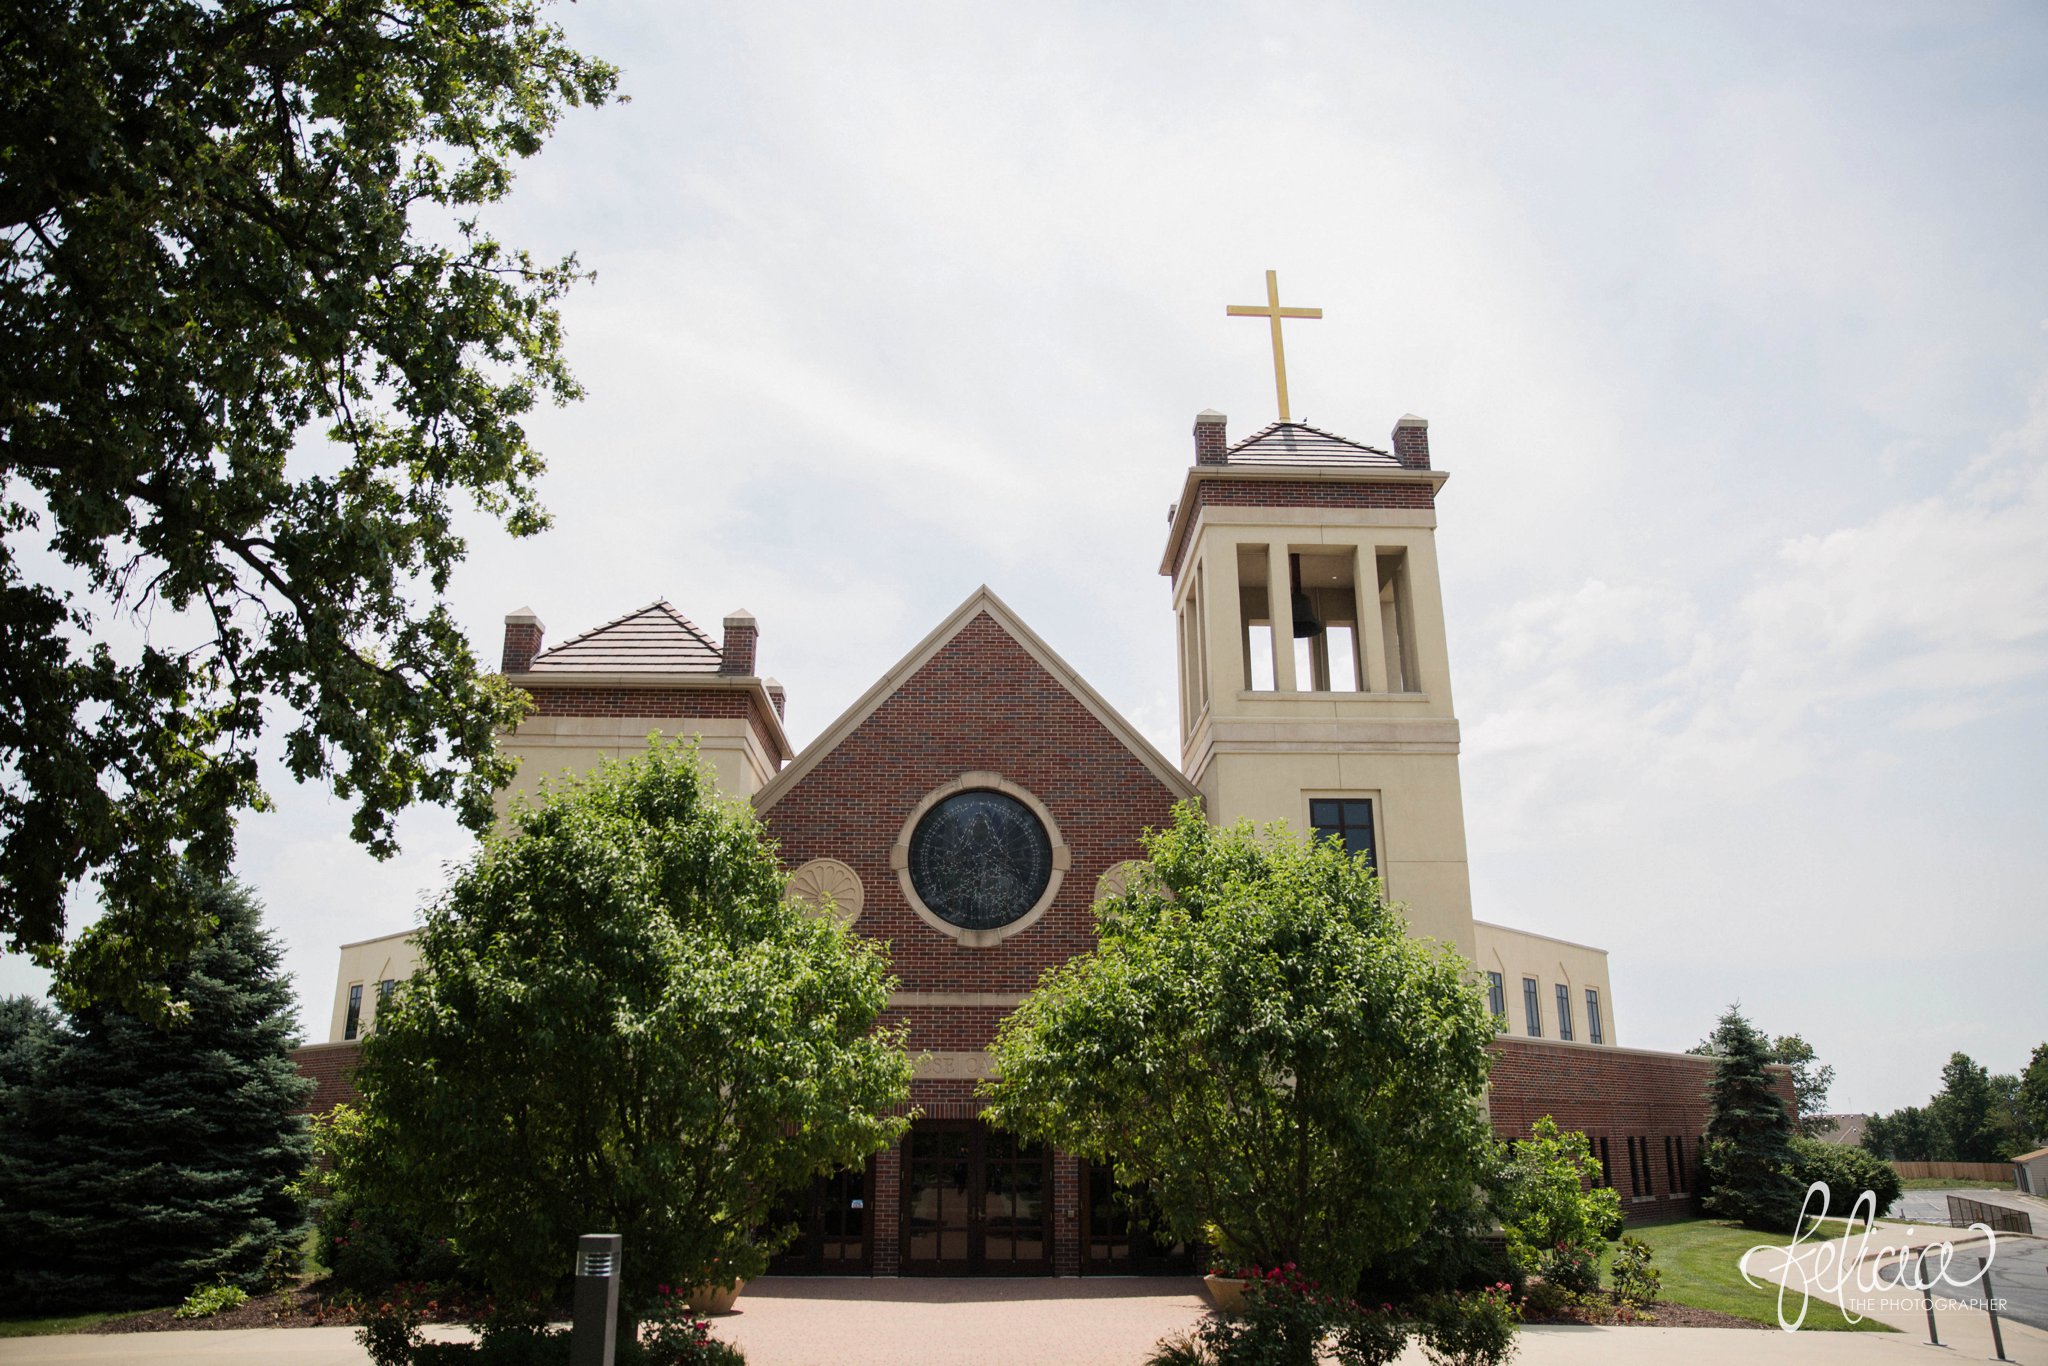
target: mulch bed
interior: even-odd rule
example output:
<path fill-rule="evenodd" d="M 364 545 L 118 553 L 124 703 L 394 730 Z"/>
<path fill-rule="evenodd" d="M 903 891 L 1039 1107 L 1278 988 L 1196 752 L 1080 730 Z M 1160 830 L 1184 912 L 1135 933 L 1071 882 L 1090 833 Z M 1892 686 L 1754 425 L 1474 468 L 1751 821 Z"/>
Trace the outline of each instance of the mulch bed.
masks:
<path fill-rule="evenodd" d="M 1567 1310 L 1555 1316 L 1543 1317 L 1529 1315 L 1525 1321 L 1531 1324 L 1591 1324 L 1605 1326 L 1630 1326 L 1740 1329 L 1771 1331 L 1770 1325 L 1720 1311 L 1659 1301 L 1653 1306 L 1654 1319 L 1619 1315 L 1609 1305 L 1603 1313 L 1601 1306 Z"/>
<path fill-rule="evenodd" d="M 169 1308 L 104 1321 L 85 1331 L 93 1333 L 115 1333 L 291 1327 L 349 1326 L 358 1322 L 353 1308 L 330 1298 L 326 1293 L 303 1287 L 252 1297 L 240 1307 L 202 1318 L 177 1319 Z"/>

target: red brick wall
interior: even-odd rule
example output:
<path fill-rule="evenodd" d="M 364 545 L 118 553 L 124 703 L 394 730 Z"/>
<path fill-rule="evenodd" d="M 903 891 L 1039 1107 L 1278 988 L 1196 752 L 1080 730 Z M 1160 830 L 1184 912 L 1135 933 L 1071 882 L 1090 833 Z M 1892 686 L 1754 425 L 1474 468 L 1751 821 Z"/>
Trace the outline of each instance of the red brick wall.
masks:
<path fill-rule="evenodd" d="M 352 1073 L 360 1054 L 360 1044 L 357 1040 L 348 1042 L 305 1045 L 293 1051 L 293 1060 L 301 1074 L 312 1079 L 316 1086 L 301 1107 L 301 1113 L 324 1114 L 338 1104 L 355 1102 L 358 1098 L 352 1082 Z"/>
<path fill-rule="evenodd" d="M 1030 989 L 1044 970 L 1094 946 L 1092 906 L 1097 879 L 1114 864 L 1141 857 L 1140 830 L 1167 825 L 1175 793 L 987 614 L 982 612 L 764 814 L 787 868 L 828 856 L 850 865 L 862 880 L 866 900 L 857 931 L 892 944 L 892 968 L 907 991 L 1022 992 Z M 1051 812 L 1072 859 L 1055 901 L 1035 924 L 991 947 L 968 948 L 930 926 L 910 909 L 888 859 L 911 811 L 928 793 L 968 771 L 992 771 L 1028 791 Z M 999 1011 L 921 1007 L 910 1013 L 918 1046 L 935 1047 L 925 1038 L 960 1038 L 944 1047 L 979 1048 Z"/>
<path fill-rule="evenodd" d="M 1434 487 L 1427 483 L 1392 483 L 1239 479 L 1203 479 L 1196 484 L 1190 506 L 1179 509 L 1179 517 L 1190 524 L 1204 505 L 1265 507 L 1376 508 L 1434 510 Z M 1173 571 L 1176 585 L 1195 538 L 1191 533 L 1184 539 Z"/>
<path fill-rule="evenodd" d="M 766 711 L 752 690 L 729 687 L 698 689 L 571 685 L 563 686 L 529 686 L 536 705 L 532 715 L 586 717 L 625 716 L 653 718 L 747 718 L 757 740 L 771 756 L 779 752 Z"/>
<path fill-rule="evenodd" d="M 1610 1180 L 1631 1222 L 1692 1214 L 1697 1183 L 1698 1145 L 1708 1120 L 1707 1088 L 1716 1066 L 1712 1057 L 1572 1044 L 1504 1035 L 1492 1043 L 1493 1063 L 1488 1101 L 1494 1132 L 1501 1139 L 1528 1137 L 1535 1120 L 1549 1114 L 1564 1129 L 1585 1132 L 1599 1154 L 1605 1138 Z M 1790 1108 L 1795 1103 L 1789 1071 L 1773 1069 L 1781 1096 Z M 1684 1141 L 1675 1191 L 1666 1139 Z M 1638 1179 L 1651 1193 L 1636 1195 Z M 1647 1150 L 1630 1143 L 1630 1139 L 1646 1140 Z"/>

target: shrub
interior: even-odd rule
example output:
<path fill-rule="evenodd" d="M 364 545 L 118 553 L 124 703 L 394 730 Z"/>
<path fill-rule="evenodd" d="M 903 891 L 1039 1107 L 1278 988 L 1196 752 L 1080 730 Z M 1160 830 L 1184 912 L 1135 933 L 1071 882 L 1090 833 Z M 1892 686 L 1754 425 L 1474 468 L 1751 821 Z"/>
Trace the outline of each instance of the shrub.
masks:
<path fill-rule="evenodd" d="M 184 1319 L 207 1318 L 223 1311 L 240 1307 L 250 1299 L 247 1292 L 237 1286 L 220 1283 L 215 1285 L 196 1288 L 173 1313 L 175 1318 Z"/>
<path fill-rule="evenodd" d="M 1498 1366 L 1513 1356 L 1520 1313 L 1505 1283 L 1472 1294 L 1431 1297 L 1423 1302 L 1420 1335 L 1424 1354 L 1434 1366 Z"/>
<path fill-rule="evenodd" d="M 1246 1283 L 1244 1309 L 1238 1315 L 1211 1315 L 1191 1334 L 1179 1334 L 1160 1341 L 1148 1366 L 1314 1366 L 1325 1346 L 1338 1366 L 1384 1366 L 1400 1355 L 1409 1331 L 1386 1304 L 1376 1312 L 1364 1309 L 1354 1301 L 1325 1294 L 1290 1263 L 1272 1269 L 1246 1268 L 1230 1274 Z"/>
<path fill-rule="evenodd" d="M 1401 1355 L 1411 1334 L 1410 1325 L 1396 1314 L 1391 1305 L 1382 1305 L 1377 1311 L 1360 1309 L 1355 1306 L 1338 1330 L 1333 1345 L 1333 1357 L 1340 1366 L 1387 1366 Z"/>
<path fill-rule="evenodd" d="M 1563 1316 L 1574 1305 L 1575 1295 L 1563 1287 L 1547 1280 L 1533 1282 L 1528 1288 L 1522 1302 L 1527 1312 L 1543 1319 L 1551 1319 Z"/>
<path fill-rule="evenodd" d="M 1818 1181 L 1828 1186 L 1828 1211 L 1833 1216 L 1849 1216 L 1858 1197 L 1867 1189 L 1875 1195 L 1875 1214 L 1884 1216 L 1901 1196 L 1903 1185 L 1894 1167 L 1861 1147 L 1826 1143 L 1818 1140 L 1796 1137 L 1791 1140 L 1793 1176 L 1803 1189 Z"/>
<path fill-rule="evenodd" d="M 1504 1281 L 1511 1284 L 1518 1298 L 1524 1288 L 1525 1270 L 1509 1255 L 1504 1238 L 1491 1230 L 1499 1220 L 1490 1203 L 1492 1197 L 1476 1190 L 1439 1205 L 1419 1239 L 1402 1248 L 1377 1254 L 1368 1262 L 1355 1290 L 1356 1298 L 1367 1303 L 1382 1301 L 1406 1303 L 1426 1295 L 1478 1290 Z M 1481 1183 L 1490 1190 L 1501 1182 L 1500 1154 L 1495 1149 Z"/>
<path fill-rule="evenodd" d="M 316 1163 L 297 1186 L 301 1196 L 314 1210 L 317 1256 L 339 1288 L 381 1298 L 396 1285 L 415 1283 L 474 1287 L 478 1284 L 448 1240 L 429 1233 L 401 1210 L 364 1192 L 354 1177 L 366 1138 L 363 1114 L 345 1103 L 313 1121 L 312 1134 Z"/>
<path fill-rule="evenodd" d="M 1545 1263 L 1563 1246 L 1597 1254 L 1598 1246 L 1618 1235 L 1621 1224 L 1619 1196 L 1612 1188 L 1591 1184 L 1600 1172 L 1589 1141 L 1582 1132 L 1562 1130 L 1547 1114 L 1535 1121 L 1529 1138 L 1515 1144 L 1504 1165 L 1495 1199 L 1510 1254 L 1524 1270 L 1547 1273 Z M 1597 1289 L 1597 1273 L 1585 1278 L 1585 1290 Z"/>
<path fill-rule="evenodd" d="M 1617 1299 L 1632 1309 L 1643 1310 L 1654 1304 L 1660 1293 L 1661 1274 L 1652 1264 L 1653 1251 L 1648 1244 L 1632 1236 L 1625 1236 L 1620 1241 L 1612 1257 L 1613 1286 Z"/>
<path fill-rule="evenodd" d="M 1598 1254 L 1582 1244 L 1561 1241 L 1543 1254 L 1539 1265 L 1544 1281 L 1575 1297 L 1593 1294 L 1599 1289 Z"/>
<path fill-rule="evenodd" d="M 713 1339 L 709 1322 L 699 1319 L 688 1304 L 687 1292 L 661 1284 L 654 1301 L 644 1317 L 639 1359 L 647 1366 L 743 1366 L 744 1356 L 736 1346 Z M 630 1359 L 628 1353 L 621 1352 L 621 1361 Z"/>

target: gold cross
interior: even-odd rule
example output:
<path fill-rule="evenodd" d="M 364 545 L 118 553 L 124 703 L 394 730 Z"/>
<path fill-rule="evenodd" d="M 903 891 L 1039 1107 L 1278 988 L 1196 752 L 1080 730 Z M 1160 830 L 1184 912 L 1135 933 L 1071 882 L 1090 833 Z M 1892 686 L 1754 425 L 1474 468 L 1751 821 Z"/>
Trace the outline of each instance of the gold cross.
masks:
<path fill-rule="evenodd" d="M 1279 303 L 1276 272 L 1269 269 L 1266 273 L 1268 303 L 1264 306 L 1228 305 L 1227 316 L 1265 317 L 1270 319 L 1272 344 L 1280 422 L 1290 422 L 1290 417 L 1281 326 L 1282 318 L 1319 319 L 1323 316 L 1320 308 L 1281 307 Z"/>

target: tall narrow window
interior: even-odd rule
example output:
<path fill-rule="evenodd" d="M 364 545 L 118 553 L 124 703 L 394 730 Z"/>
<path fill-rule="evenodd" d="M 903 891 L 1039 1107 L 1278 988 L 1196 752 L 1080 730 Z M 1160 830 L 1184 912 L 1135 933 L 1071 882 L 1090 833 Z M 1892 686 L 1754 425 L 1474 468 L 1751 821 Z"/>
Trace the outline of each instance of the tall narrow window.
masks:
<path fill-rule="evenodd" d="M 1238 582 L 1244 686 L 1249 691 L 1274 691 L 1277 687 L 1277 665 L 1274 652 L 1279 643 L 1273 622 L 1273 591 L 1269 581 L 1269 556 L 1267 546 L 1241 544 L 1238 548 Z"/>
<path fill-rule="evenodd" d="M 343 1034 L 343 1040 L 355 1040 L 360 1032 L 363 985 L 359 983 L 350 985 Z"/>
<path fill-rule="evenodd" d="M 1684 1157 L 1683 1140 L 1675 1136 L 1665 1136 L 1665 1155 L 1667 1174 L 1667 1192 L 1676 1195 L 1685 1193 Z"/>
<path fill-rule="evenodd" d="M 1604 1043 L 1602 1015 L 1598 989 L 1589 987 L 1585 991 L 1588 1032 L 1589 1042 L 1596 1045 Z"/>
<path fill-rule="evenodd" d="M 1338 552 L 1305 551 L 1291 558 L 1300 593 L 1296 612 L 1304 602 L 1309 616 L 1322 630 L 1295 640 L 1297 686 L 1304 690 L 1322 692 L 1353 692 L 1361 690 L 1363 672 L 1358 654 L 1358 602 L 1355 578 L 1356 553 L 1347 550 Z"/>
<path fill-rule="evenodd" d="M 1376 850 L 1373 823 L 1373 802 L 1368 798 L 1346 798 L 1342 799 L 1312 799 L 1310 803 L 1310 821 L 1316 837 L 1339 840 L 1350 854 L 1364 854 L 1371 865 L 1377 870 Z"/>
<path fill-rule="evenodd" d="M 1600 1170 L 1600 1184 L 1611 1189 L 1613 1185 L 1611 1165 L 1611 1156 L 1608 1137 L 1602 1136 L 1597 1141 L 1597 1151 Z"/>
<path fill-rule="evenodd" d="M 1419 692 L 1423 690 L 1418 676 L 1414 629 L 1414 613 L 1406 551 L 1380 552 L 1376 558 L 1379 583 L 1380 628 L 1383 636 L 1389 690 L 1393 692 Z"/>
<path fill-rule="evenodd" d="M 1523 980 L 1523 997 L 1526 1031 L 1529 1037 L 1542 1037 L 1539 988 L 1536 978 L 1526 977 Z"/>
<path fill-rule="evenodd" d="M 1488 998 L 1490 1011 L 1501 1023 L 1505 1024 L 1506 1014 L 1504 979 L 1502 972 L 1488 970 L 1487 974 L 1488 982 Z"/>
<path fill-rule="evenodd" d="M 1558 1037 L 1562 1040 L 1571 1042 L 1574 1038 L 1574 1031 L 1571 996 L 1569 986 L 1560 983 L 1555 985 L 1555 991 L 1558 1031 Z"/>

